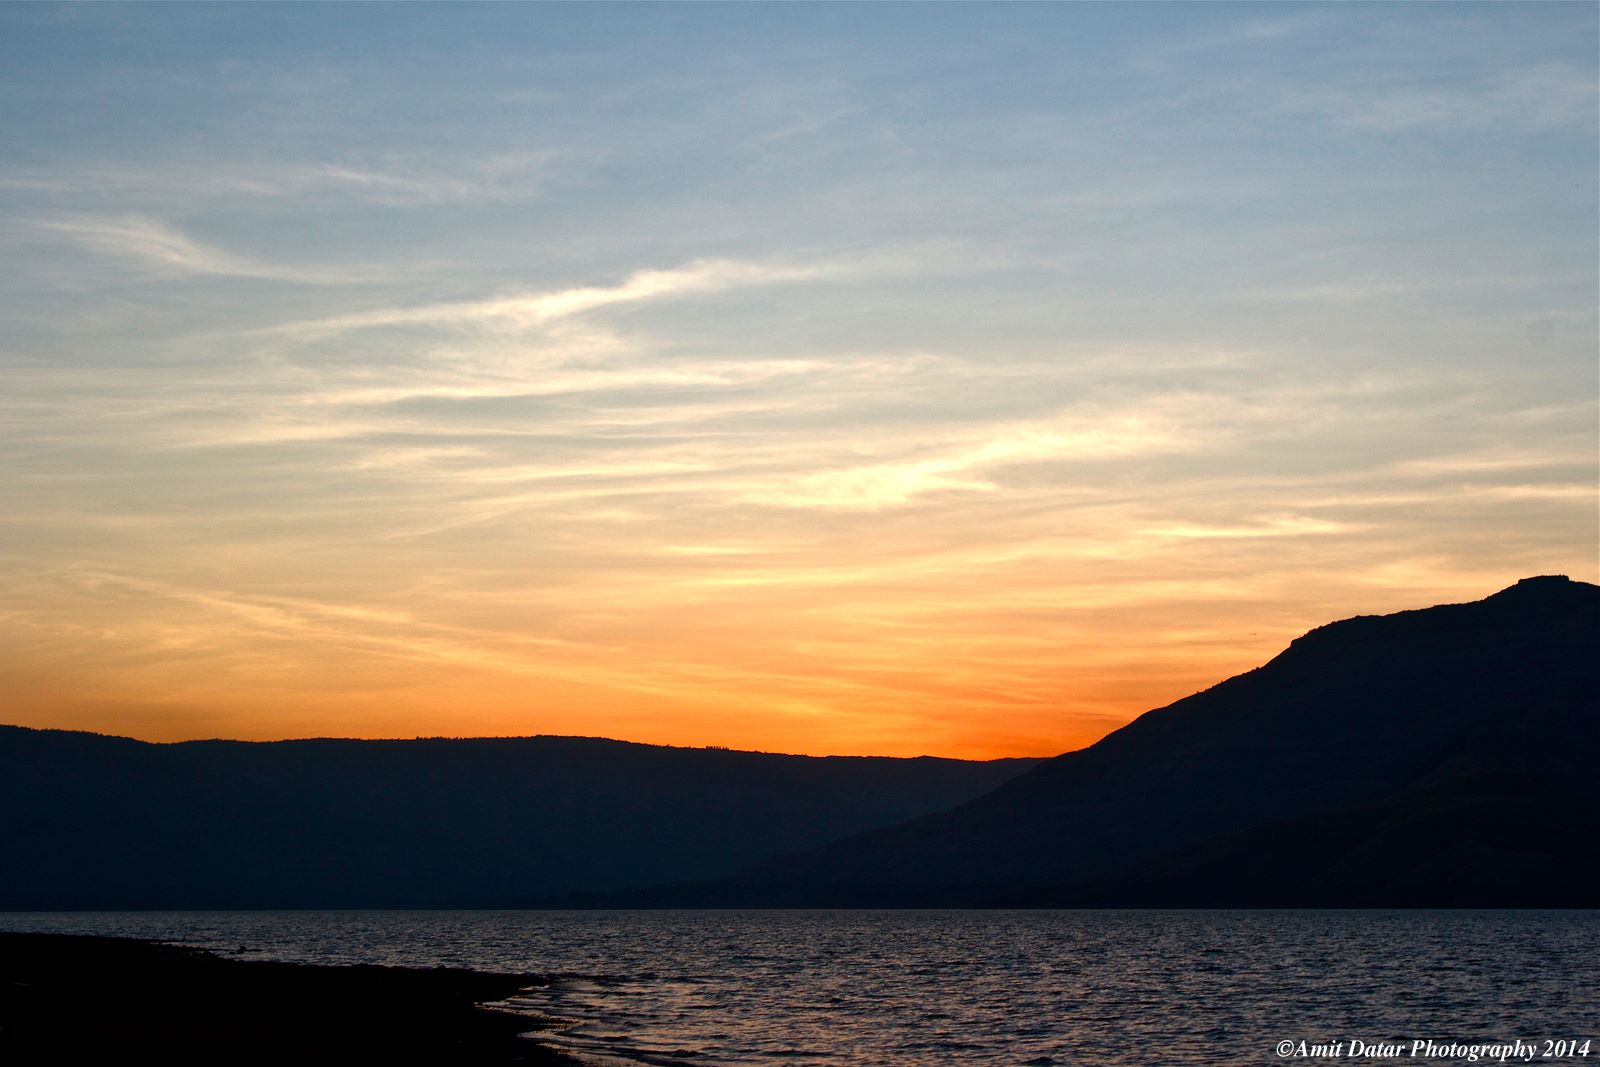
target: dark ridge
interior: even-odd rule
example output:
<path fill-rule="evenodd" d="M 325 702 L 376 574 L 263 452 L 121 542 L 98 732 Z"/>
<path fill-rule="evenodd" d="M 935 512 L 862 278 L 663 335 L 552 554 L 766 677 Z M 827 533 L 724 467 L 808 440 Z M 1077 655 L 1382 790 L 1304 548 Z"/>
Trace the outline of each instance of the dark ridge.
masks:
<path fill-rule="evenodd" d="M 0 727 L 0 874 L 0 909 L 368 907 L 492 907 L 536 904 L 575 890 L 611 891 L 658 882 L 724 876 L 744 865 L 955 805 L 979 795 L 1038 761 L 809 757 L 654 746 L 588 738 L 236 741 L 154 744 L 93 734 Z"/>
<path fill-rule="evenodd" d="M 1402 795 L 1371 807 L 1274 823 L 1188 847 L 1114 879 L 993 895 L 987 905 L 1017 907 L 1123 907 L 1600 908 L 1600 853 L 1593 848 L 1600 811 L 1592 797 L 1518 774 L 1483 772 L 1405 789 Z"/>
<path fill-rule="evenodd" d="M 1089 748 L 1057 757 L 965 805 L 757 867 L 737 879 L 661 890 L 658 898 L 676 904 L 816 906 L 954 906 L 1016 903 L 1323 906 L 1596 903 L 1595 857 L 1600 851 L 1592 784 L 1600 742 L 1600 587 L 1559 577 L 1530 578 L 1479 602 L 1343 620 L 1308 632 L 1268 664 L 1139 718 Z"/>

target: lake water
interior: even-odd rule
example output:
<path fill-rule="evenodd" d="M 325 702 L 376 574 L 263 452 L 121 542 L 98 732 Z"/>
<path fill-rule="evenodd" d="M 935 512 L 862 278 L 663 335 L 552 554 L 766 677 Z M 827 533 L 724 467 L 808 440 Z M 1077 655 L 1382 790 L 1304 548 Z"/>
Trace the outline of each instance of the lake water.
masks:
<path fill-rule="evenodd" d="M 184 942 L 258 958 L 311 962 L 439 965 L 554 975 L 559 981 L 514 1003 L 557 1027 L 550 1042 L 588 1057 L 657 1064 L 738 1065 L 767 1063 L 904 1067 L 939 1064 L 1005 1065 L 1265 1064 L 1279 1062 L 1279 1042 L 1345 1043 L 1339 1062 L 1497 1062 L 1497 1053 L 1469 1055 L 1467 1046 L 1523 1041 L 1536 1051 L 1526 1062 L 1555 1063 L 1548 1040 L 1593 1040 L 1591 1054 L 1572 1063 L 1600 1063 L 1600 912 L 1522 911 L 868 911 L 430 912 L 337 912 L 0 914 L 0 929 L 99 933 Z M 1399 1056 L 1356 1055 L 1355 1042 L 1404 1044 Z M 1412 1040 L 1463 1046 L 1455 1053 L 1410 1055 Z"/>

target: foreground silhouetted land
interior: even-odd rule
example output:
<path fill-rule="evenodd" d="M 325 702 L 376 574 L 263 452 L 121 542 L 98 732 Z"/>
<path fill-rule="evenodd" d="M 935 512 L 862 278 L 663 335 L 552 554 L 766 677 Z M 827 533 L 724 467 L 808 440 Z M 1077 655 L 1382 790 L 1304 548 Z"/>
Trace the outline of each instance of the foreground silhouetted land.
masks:
<path fill-rule="evenodd" d="M 0 933 L 0 1063 L 16 1067 L 142 1062 L 229 1067 L 319 1067 L 323 1065 L 413 1065 L 569 1067 L 577 1062 L 518 1036 L 534 1025 L 528 1018 L 480 1007 L 543 981 L 533 976 L 367 966 L 333 967 L 229 959 L 202 951 L 133 940 L 80 936 Z"/>

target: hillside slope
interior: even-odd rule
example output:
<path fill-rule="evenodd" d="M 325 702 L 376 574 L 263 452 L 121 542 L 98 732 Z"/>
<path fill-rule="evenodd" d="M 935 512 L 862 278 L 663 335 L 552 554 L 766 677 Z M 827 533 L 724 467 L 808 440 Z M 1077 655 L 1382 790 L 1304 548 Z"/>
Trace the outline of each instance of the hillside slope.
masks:
<path fill-rule="evenodd" d="M 655 746 L 582 738 L 381 741 L 311 740 L 262 743 L 215 741 L 157 744 L 90 734 L 0 727 L 0 908 L 488 906 L 532 903 L 574 890 L 614 890 L 666 880 L 717 877 L 759 860 L 953 806 L 987 791 L 1037 761 L 809 757 Z"/>
<path fill-rule="evenodd" d="M 763 866 L 745 879 L 667 893 L 674 903 L 829 905 L 1384 903 L 1573 903 L 1596 898 L 1593 782 L 1600 746 L 1600 587 L 1557 577 L 1527 579 L 1482 601 L 1338 622 L 1312 630 L 1264 666 L 1145 715 L 1086 749 L 1060 756 L 963 806 Z M 1522 861 L 1551 868 L 1519 879 L 1506 866 Z M 1367 858 L 1363 871 L 1339 867 L 1343 857 Z"/>

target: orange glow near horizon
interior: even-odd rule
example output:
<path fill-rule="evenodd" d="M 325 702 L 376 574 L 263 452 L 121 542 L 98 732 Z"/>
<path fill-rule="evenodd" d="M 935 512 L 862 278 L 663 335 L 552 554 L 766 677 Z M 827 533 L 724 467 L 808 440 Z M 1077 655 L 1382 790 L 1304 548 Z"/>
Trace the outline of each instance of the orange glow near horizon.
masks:
<path fill-rule="evenodd" d="M 571 735 L 812 754 L 1046 756 L 1081 747 L 1147 712 L 1264 663 L 1305 630 L 1342 618 L 1480 599 L 1533 574 L 1597 581 L 1600 464 L 1595 5 L 637 5 L 55 5 L 0 3 L 0 212 L 0 722 L 154 739 Z"/>
<path fill-rule="evenodd" d="M 1306 629 L 1334 618 L 1478 598 L 1515 579 L 1423 592 L 1408 588 L 1347 587 L 1332 610 L 1307 602 L 1267 602 L 1240 589 L 1232 599 L 1161 599 L 1142 604 L 1123 587 L 1105 586 L 1075 611 L 1036 590 L 989 591 L 981 606 L 920 605 L 904 590 L 884 590 L 877 610 L 795 612 L 759 626 L 728 606 L 665 631 L 639 629 L 629 650 L 519 639 L 508 633 L 450 634 L 381 612 L 344 612 L 333 625 L 325 605 L 313 623 L 308 606 L 211 600 L 197 617 L 193 600 L 155 627 L 169 644 L 162 654 L 137 644 L 154 605 L 136 597 L 122 622 L 109 617 L 86 657 L 80 644 L 3 671 L 10 723 L 43 728 L 81 729 L 161 742 L 208 738 L 274 740 L 320 736 L 358 737 L 584 735 L 659 744 L 826 755 L 935 755 L 962 758 L 1047 756 L 1087 746 L 1132 718 L 1265 662 Z M 178 639 L 185 620 L 197 630 Z M 234 617 L 229 631 L 217 613 Z"/>

